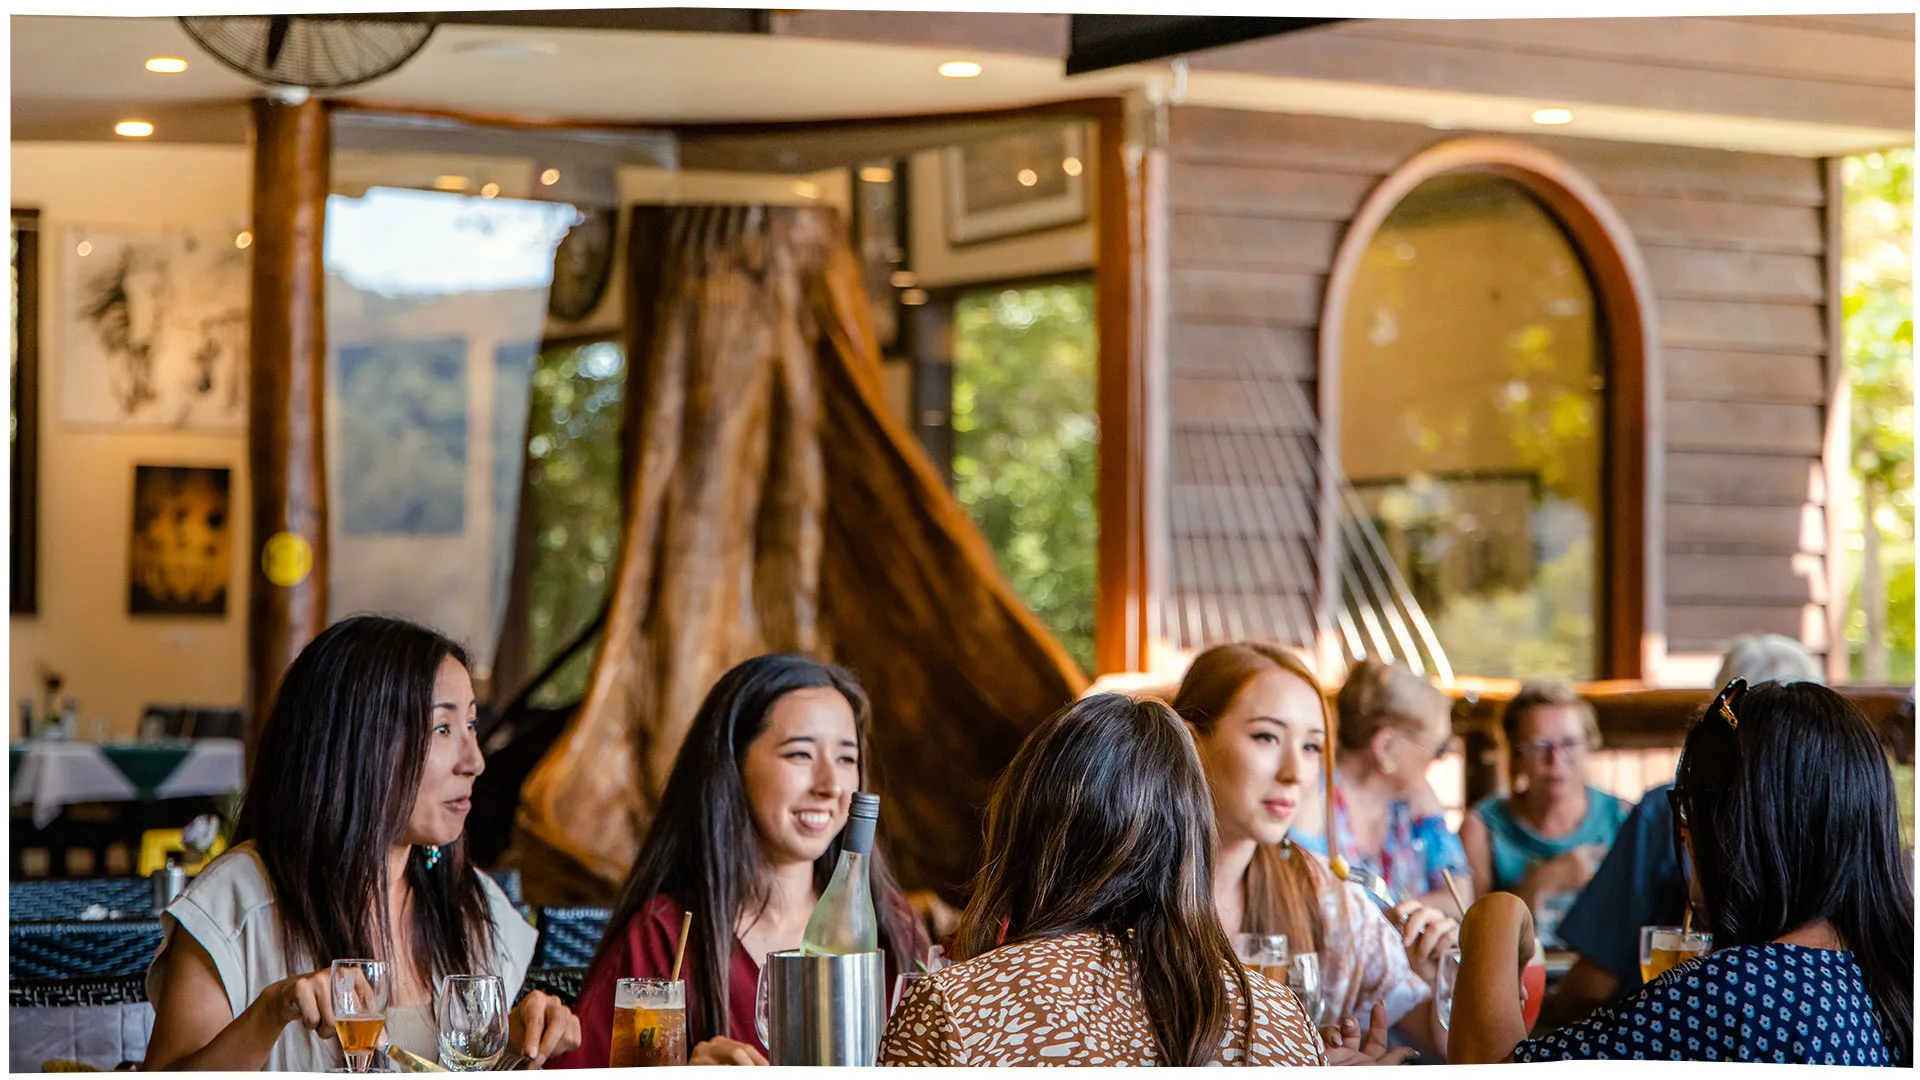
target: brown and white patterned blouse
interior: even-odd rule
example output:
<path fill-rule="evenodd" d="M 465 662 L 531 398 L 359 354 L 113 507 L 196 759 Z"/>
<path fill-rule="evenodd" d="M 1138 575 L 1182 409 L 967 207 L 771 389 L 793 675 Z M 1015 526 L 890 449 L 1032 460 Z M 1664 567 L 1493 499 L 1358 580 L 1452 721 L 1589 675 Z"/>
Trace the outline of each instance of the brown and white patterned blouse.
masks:
<path fill-rule="evenodd" d="M 1133 970 L 1114 940 L 1094 931 L 1007 945 L 919 980 L 891 1019 L 881 1050 L 882 1065 L 933 1066 L 1156 1065 L 1157 1051 Z M 1248 982 L 1254 994 L 1252 1037 L 1243 1054 L 1242 998 L 1237 982 L 1225 975 L 1234 1017 L 1213 1065 L 1324 1065 L 1323 1044 L 1291 992 L 1248 971 Z"/>

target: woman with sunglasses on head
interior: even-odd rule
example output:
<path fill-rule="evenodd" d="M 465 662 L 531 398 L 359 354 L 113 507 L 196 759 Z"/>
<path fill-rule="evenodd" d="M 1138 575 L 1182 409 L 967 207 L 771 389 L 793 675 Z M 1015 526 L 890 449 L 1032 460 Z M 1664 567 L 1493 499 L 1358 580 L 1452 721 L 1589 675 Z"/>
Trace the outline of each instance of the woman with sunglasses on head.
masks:
<path fill-rule="evenodd" d="M 561 1068 L 604 1068 L 609 1064 L 615 988 L 622 977 L 668 978 L 679 949 L 683 915 L 692 914 L 683 956 L 690 1065 L 766 1065 L 766 1049 L 756 1030 L 756 990 L 762 960 L 770 953 L 798 948 L 809 918 L 836 866 L 853 795 L 867 783 L 868 697 L 849 672 L 801 656 L 767 655 L 745 661 L 723 675 L 705 698 L 685 738 L 578 1001 L 584 1036 L 579 1048 L 554 1060 Z M 889 981 L 926 955 L 929 945 L 919 923 L 893 881 L 877 843 L 868 864 Z"/>
<path fill-rule="evenodd" d="M 1547 1036 L 1526 1042 L 1518 1005 L 1520 965 L 1533 950 L 1531 922 L 1524 904 L 1510 894 L 1496 893 L 1475 904 L 1462 929 L 1463 957 L 1454 1005 L 1450 1059 L 1453 1063 L 1618 1058 L 1912 1066 L 1914 910 L 1912 884 L 1902 870 L 1892 778 L 1878 734 L 1857 708 L 1829 688 L 1812 683 L 1764 684 L 1750 691 L 1736 679 L 1691 728 L 1672 791 L 1675 843 L 1687 853 L 1689 903 L 1718 951 L 1673 967 L 1622 1001 Z"/>
<path fill-rule="evenodd" d="M 890 1021 L 881 1053 L 882 1064 L 953 1066 L 1106 1065 L 1316 1065 L 1324 1062 L 1320 1040 L 1293 994 L 1240 965 L 1215 908 L 1211 876 L 1213 816 L 1207 786 L 1191 736 L 1166 704 L 1101 693 L 1075 703 L 1031 732 L 998 782 L 986 810 L 984 859 L 956 937 L 958 964 L 919 979 Z M 1367 1051 L 1384 1057 L 1384 1029 Z"/>
<path fill-rule="evenodd" d="M 1524 684 L 1503 711 L 1502 724 L 1510 755 L 1511 794 L 1490 796 L 1476 805 L 1461 826 L 1460 839 L 1471 867 L 1476 894 L 1504 891 L 1519 896 L 1534 915 L 1542 936 L 1549 938 L 1605 856 L 1630 808 L 1620 799 L 1587 785 L 1588 752 L 1599 744 L 1599 731 L 1593 708 L 1563 681 L 1543 681 Z"/>
<path fill-rule="evenodd" d="M 1216 823 L 1214 897 L 1223 925 L 1229 934 L 1286 935 L 1290 954 L 1315 953 L 1321 970 L 1321 1014 L 1325 1022 L 1366 1016 L 1378 1004 L 1386 1022 L 1438 1057 L 1445 1053 L 1445 1035 L 1429 1005 L 1441 955 L 1456 941 L 1457 924 L 1439 911 L 1408 900 L 1388 915 L 1358 886 L 1341 880 L 1291 840 L 1297 810 L 1313 802 L 1324 803 L 1335 758 L 1327 746 L 1331 714 L 1313 671 L 1298 654 L 1277 645 L 1248 642 L 1214 646 L 1193 659 L 1172 704 L 1193 735 L 1209 786 Z"/>
<path fill-rule="evenodd" d="M 1458 837 L 1448 828 L 1440 803 L 1425 775 L 1452 743 L 1451 699 L 1429 681 L 1401 665 L 1365 658 L 1351 669 L 1337 696 L 1339 752 L 1334 810 L 1340 854 L 1350 864 L 1380 875 L 1397 900 L 1417 899 L 1425 907 L 1454 910 L 1444 874 L 1453 874 L 1464 901 L 1471 904 L 1471 872 Z M 1324 826 L 1315 807 L 1308 805 L 1295 841 L 1317 854 L 1326 855 Z"/>

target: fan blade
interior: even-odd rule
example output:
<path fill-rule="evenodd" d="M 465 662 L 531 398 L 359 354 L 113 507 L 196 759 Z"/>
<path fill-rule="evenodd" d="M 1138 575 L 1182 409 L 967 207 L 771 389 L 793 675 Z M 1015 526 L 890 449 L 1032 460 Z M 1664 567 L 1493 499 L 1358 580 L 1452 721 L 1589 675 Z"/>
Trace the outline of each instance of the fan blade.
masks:
<path fill-rule="evenodd" d="M 270 16 L 265 58 L 265 67 L 269 70 L 275 69 L 291 28 L 291 17 L 284 15 Z"/>

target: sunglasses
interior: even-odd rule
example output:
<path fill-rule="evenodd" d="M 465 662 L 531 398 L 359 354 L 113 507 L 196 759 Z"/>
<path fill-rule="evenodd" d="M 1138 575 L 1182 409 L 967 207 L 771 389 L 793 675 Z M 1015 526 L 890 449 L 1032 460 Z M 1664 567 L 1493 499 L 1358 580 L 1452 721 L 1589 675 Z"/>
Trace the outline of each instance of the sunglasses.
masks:
<path fill-rule="evenodd" d="M 1677 783 L 1666 791 L 1672 822 L 1672 838 L 1676 859 L 1682 874 L 1683 893 L 1687 895 L 1688 862 L 1685 835 L 1690 826 L 1688 810 L 1690 799 Z M 1725 722 L 1730 730 L 1738 732 L 1739 720 L 1736 708 L 1748 689 L 1746 681 L 1736 677 L 1722 689 L 1709 706 L 1702 720 L 1715 717 Z"/>

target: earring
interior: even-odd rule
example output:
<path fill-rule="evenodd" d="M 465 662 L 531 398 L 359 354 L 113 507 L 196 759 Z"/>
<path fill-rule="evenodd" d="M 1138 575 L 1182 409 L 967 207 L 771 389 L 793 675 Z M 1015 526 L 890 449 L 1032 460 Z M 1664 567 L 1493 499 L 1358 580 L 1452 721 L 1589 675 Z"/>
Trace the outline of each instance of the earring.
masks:
<path fill-rule="evenodd" d="M 431 870 L 435 868 L 442 856 L 441 848 L 437 845 L 429 845 L 424 849 L 425 863 L 425 868 Z"/>
<path fill-rule="evenodd" d="M 1382 772 L 1387 775 L 1393 775 L 1397 772 L 1397 767 L 1391 759 L 1386 759 L 1381 762 L 1380 767 Z"/>

